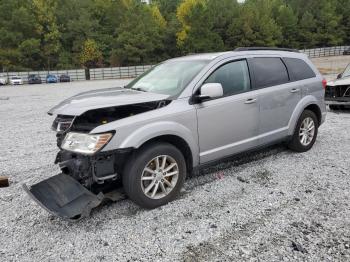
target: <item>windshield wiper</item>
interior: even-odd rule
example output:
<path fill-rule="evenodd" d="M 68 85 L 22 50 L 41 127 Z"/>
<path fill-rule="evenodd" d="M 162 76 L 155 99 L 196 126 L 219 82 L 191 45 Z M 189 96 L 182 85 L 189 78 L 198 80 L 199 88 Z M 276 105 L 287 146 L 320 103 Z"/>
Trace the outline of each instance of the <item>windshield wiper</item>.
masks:
<path fill-rule="evenodd" d="M 130 89 L 143 92 L 147 92 L 148 91 L 140 87 L 136 88 L 132 88 Z"/>

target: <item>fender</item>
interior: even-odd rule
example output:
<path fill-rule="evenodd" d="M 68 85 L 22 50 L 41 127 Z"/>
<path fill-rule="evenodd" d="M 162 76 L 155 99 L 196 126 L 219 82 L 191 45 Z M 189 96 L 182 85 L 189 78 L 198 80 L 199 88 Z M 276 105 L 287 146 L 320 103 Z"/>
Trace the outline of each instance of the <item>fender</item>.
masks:
<path fill-rule="evenodd" d="M 193 166 L 197 166 L 199 162 L 199 150 L 197 140 L 193 136 L 191 131 L 183 125 L 174 122 L 168 121 L 161 121 L 144 125 L 135 130 L 122 140 L 118 146 L 117 144 L 117 148 L 138 148 L 148 141 L 154 138 L 165 135 L 173 135 L 182 138 L 188 145 L 191 151 L 192 155 L 193 162 Z"/>
<path fill-rule="evenodd" d="M 297 122 L 305 108 L 312 104 L 314 104 L 318 106 L 321 112 L 322 112 L 319 101 L 313 96 L 311 95 L 307 95 L 301 99 L 295 108 L 288 124 L 288 136 L 292 136 L 294 133 Z"/>

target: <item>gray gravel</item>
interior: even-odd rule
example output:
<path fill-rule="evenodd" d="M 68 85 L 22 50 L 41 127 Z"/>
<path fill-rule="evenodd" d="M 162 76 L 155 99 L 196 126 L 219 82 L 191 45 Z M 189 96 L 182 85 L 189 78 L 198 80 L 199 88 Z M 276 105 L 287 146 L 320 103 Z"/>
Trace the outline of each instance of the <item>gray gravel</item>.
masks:
<path fill-rule="evenodd" d="M 93 212 L 92 217 L 76 223 L 67 222 L 51 216 L 30 200 L 21 189 L 21 183 L 33 184 L 60 171 L 53 163 L 56 154 L 55 135 L 50 129 L 53 118 L 45 114 L 51 106 L 65 98 L 82 91 L 118 85 L 120 81 L 90 82 L 0 88 L 0 175 L 10 176 L 11 187 L 0 189 L 0 261 L 234 261 L 238 260 L 261 261 L 350 261 L 350 132 L 350 112 L 328 113 L 327 121 L 321 128 L 317 142 L 311 151 L 301 154 L 294 153 L 279 145 L 208 169 L 200 176 L 193 177 L 187 181 L 185 190 L 179 199 L 163 207 L 150 211 L 141 209 L 128 200 L 106 205 Z"/>

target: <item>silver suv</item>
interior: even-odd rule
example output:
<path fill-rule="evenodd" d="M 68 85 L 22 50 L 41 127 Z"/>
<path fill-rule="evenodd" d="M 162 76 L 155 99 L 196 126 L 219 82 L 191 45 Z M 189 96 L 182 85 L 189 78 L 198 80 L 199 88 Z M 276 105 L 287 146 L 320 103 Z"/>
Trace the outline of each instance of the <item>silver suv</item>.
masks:
<path fill-rule="evenodd" d="M 61 167 L 62 173 L 29 188 L 23 185 L 27 192 L 41 205 L 51 212 L 62 217 L 75 218 L 86 215 L 105 198 L 112 198 L 115 188 L 123 188 L 127 196 L 140 206 L 147 208 L 155 208 L 165 204 L 177 197 L 187 175 L 201 167 L 225 157 L 286 140 L 290 149 L 300 152 L 305 152 L 313 146 L 317 136 L 318 128 L 324 121 L 326 116 L 324 97 L 326 81 L 305 55 L 293 50 L 278 49 L 241 48 L 231 52 L 191 55 L 162 62 L 124 87 L 99 90 L 82 93 L 64 101 L 50 110 L 49 115 L 57 115 L 52 127 L 57 132 L 58 144 L 60 151 L 55 162 Z"/>

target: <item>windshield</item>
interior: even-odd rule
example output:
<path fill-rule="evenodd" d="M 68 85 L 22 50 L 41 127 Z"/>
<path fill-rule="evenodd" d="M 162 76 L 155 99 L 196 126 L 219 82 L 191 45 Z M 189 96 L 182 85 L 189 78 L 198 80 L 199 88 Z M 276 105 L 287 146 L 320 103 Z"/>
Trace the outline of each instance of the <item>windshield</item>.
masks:
<path fill-rule="evenodd" d="M 350 75 L 350 63 L 345 70 L 342 75 L 342 77 L 349 77 Z"/>
<path fill-rule="evenodd" d="M 20 80 L 22 78 L 18 77 L 13 77 L 10 79 L 15 80 Z"/>
<path fill-rule="evenodd" d="M 183 90 L 190 82 L 209 61 L 207 60 L 194 60 L 190 61 L 171 61 L 160 64 L 154 67 L 139 77 L 134 80 L 125 87 L 141 91 L 150 92 L 169 95 L 174 96 L 179 95 Z"/>

